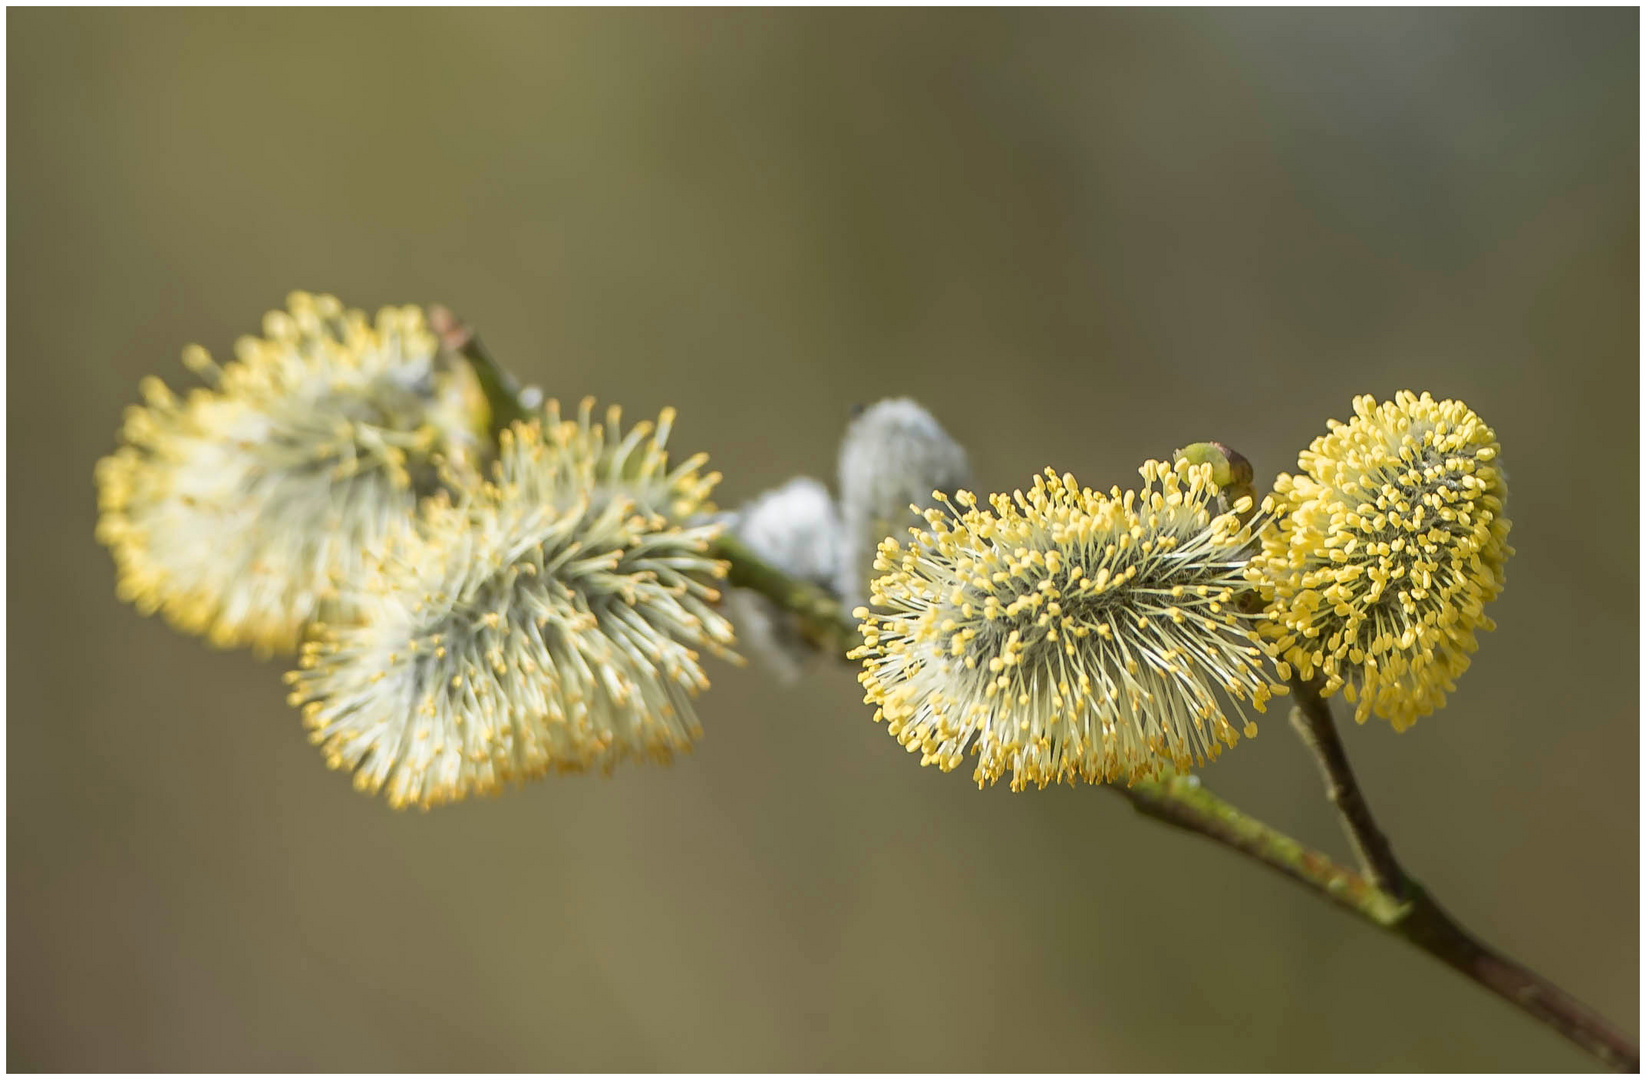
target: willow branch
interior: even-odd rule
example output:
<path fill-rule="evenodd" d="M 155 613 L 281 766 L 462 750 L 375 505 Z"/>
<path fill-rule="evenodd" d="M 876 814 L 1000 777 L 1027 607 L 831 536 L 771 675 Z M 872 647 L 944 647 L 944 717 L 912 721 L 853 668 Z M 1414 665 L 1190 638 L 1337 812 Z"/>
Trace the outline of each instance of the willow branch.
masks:
<path fill-rule="evenodd" d="M 1405 903 L 1406 914 L 1389 929 L 1548 1025 L 1614 1069 L 1631 1072 L 1639 1070 L 1638 1046 L 1593 1011 L 1535 972 L 1491 949 L 1456 922 L 1399 863 L 1386 836 L 1378 825 L 1350 765 L 1327 701 L 1321 696 L 1319 679 L 1307 682 L 1294 678 L 1292 724 L 1319 763 L 1329 801 L 1336 807 L 1344 829 L 1368 877 L 1382 893 Z"/>
<path fill-rule="evenodd" d="M 1201 785 L 1197 777 L 1181 775 L 1108 788 L 1145 816 L 1200 836 L 1258 862 L 1388 933 L 1406 940 L 1548 1026 L 1613 1069 L 1638 1072 L 1638 1049 L 1628 1037 L 1537 973 L 1491 949 L 1460 926 L 1400 866 L 1358 786 L 1326 705 L 1313 686 L 1294 686 L 1297 703 L 1293 722 L 1320 760 L 1328 791 L 1364 868 L 1364 874 L 1343 865 L 1231 805 Z M 860 640 L 855 626 L 828 591 L 793 579 L 756 557 L 733 538 L 721 537 L 713 554 L 729 562 L 728 583 L 753 589 L 799 619 L 804 637 L 827 654 L 841 656 Z"/>
<path fill-rule="evenodd" d="M 1180 775 L 1110 788 L 1141 814 L 1202 837 L 1270 868 L 1363 920 L 1416 946 L 1550 1027 L 1610 1067 L 1627 1072 L 1639 1071 L 1639 1050 L 1629 1038 L 1547 980 L 1482 943 L 1451 918 L 1399 864 L 1360 791 L 1326 705 L 1316 686 L 1294 682 L 1294 725 L 1320 763 L 1329 796 L 1366 872 L 1357 872 L 1243 812 L 1203 787 L 1196 777 Z M 727 583 L 755 591 L 795 617 L 803 638 L 824 654 L 843 658 L 861 639 L 856 624 L 830 591 L 793 578 L 762 560 L 731 535 L 718 537 L 711 553 L 728 564 Z M 513 379 L 493 361 L 472 332 L 439 307 L 430 310 L 430 323 L 450 349 L 470 362 L 491 407 L 493 435 L 530 412 Z"/>

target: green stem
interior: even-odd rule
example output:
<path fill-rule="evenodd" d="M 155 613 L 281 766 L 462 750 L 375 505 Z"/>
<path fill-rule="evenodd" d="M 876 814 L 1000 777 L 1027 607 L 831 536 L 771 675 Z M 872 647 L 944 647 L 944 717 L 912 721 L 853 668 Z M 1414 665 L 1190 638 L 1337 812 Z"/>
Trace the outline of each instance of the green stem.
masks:
<path fill-rule="evenodd" d="M 1244 813 L 1203 787 L 1196 776 L 1175 775 L 1162 780 L 1141 780 L 1128 787 L 1111 787 L 1112 791 L 1128 800 L 1137 812 L 1170 825 L 1200 835 L 1249 856 L 1386 930 L 1399 925 L 1409 908 L 1375 886 L 1363 876 L 1264 823 Z"/>
<path fill-rule="evenodd" d="M 842 657 L 852 648 L 861 643 L 857 622 L 849 617 L 834 594 L 818 586 L 791 577 L 760 559 L 731 533 L 723 533 L 711 544 L 710 555 L 729 564 L 727 579 L 728 585 L 749 589 L 769 599 L 781 609 L 797 616 L 802 639 L 821 652 Z"/>

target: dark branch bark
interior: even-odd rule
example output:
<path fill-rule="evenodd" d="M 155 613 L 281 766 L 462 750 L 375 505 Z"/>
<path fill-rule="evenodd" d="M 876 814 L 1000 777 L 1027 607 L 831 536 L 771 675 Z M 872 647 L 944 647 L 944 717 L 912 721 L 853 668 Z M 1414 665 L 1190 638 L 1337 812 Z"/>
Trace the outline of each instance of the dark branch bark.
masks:
<path fill-rule="evenodd" d="M 1404 894 L 1404 876 L 1388 841 L 1376 823 L 1357 782 L 1336 729 L 1329 706 L 1319 693 L 1319 681 L 1306 683 L 1294 677 L 1292 684 L 1295 706 L 1291 714 L 1292 725 L 1317 758 L 1325 783 L 1327 796 L 1338 811 L 1345 831 L 1368 877 L 1381 889 L 1398 898 Z"/>
<path fill-rule="evenodd" d="M 1327 793 L 1366 873 L 1379 890 L 1402 905 L 1402 916 L 1387 928 L 1551 1027 L 1614 1069 L 1633 1073 L 1639 1070 L 1638 1046 L 1600 1016 L 1533 971 L 1491 949 L 1463 928 L 1404 870 L 1372 814 L 1350 766 L 1327 701 L 1319 694 L 1320 681 L 1306 683 L 1294 678 L 1292 723 L 1320 765 Z"/>

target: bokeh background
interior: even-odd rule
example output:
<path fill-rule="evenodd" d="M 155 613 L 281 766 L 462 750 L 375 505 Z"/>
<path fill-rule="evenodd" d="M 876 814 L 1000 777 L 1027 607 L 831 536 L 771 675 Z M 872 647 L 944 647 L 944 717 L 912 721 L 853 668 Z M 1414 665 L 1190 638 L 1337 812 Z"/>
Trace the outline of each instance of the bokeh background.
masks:
<path fill-rule="evenodd" d="M 444 301 L 475 323 L 507 364 L 560 397 L 617 400 L 635 417 L 678 405 L 675 449 L 711 453 L 729 506 L 801 472 L 827 478 L 852 404 L 912 393 L 969 446 L 981 487 L 1009 490 L 1049 463 L 1100 487 L 1127 482 L 1140 459 L 1204 437 L 1231 442 L 1271 478 L 1358 393 L 1421 389 L 1464 398 L 1498 429 L 1511 475 L 1514 560 L 1484 646 L 1448 710 L 1398 737 L 1380 723 L 1345 733 L 1374 805 L 1411 869 L 1468 925 L 1636 1033 L 1639 1001 L 1637 598 L 1637 12 L 163 11 L 28 10 L 8 12 L 8 1048 L 11 1069 L 1531 1070 L 1587 1068 L 1588 1059 L 1475 986 L 1250 863 L 1141 818 L 1092 788 L 1015 795 L 917 766 L 871 718 L 845 665 L 819 664 L 794 688 L 755 668 L 714 667 L 699 751 L 681 764 L 551 782 L 427 814 L 394 814 L 324 768 L 283 699 L 279 664 L 209 650 L 116 602 L 112 561 L 95 543 L 92 474 L 146 372 L 186 384 L 178 350 L 195 340 L 223 354 L 293 287 L 335 292 L 352 305 Z M 1204 775 L 1237 803 L 1319 846 L 1348 855 L 1283 710 Z"/>

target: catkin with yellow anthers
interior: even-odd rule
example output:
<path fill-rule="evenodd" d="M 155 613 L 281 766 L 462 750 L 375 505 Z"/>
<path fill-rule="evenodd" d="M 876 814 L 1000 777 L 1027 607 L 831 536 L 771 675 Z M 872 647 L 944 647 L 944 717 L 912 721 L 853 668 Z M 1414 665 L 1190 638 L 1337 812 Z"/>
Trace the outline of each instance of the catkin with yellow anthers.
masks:
<path fill-rule="evenodd" d="M 503 479 L 519 486 L 522 497 L 569 505 L 586 492 L 597 511 L 607 498 L 628 498 L 638 512 L 677 522 L 714 509 L 708 497 L 721 478 L 719 472 L 700 473 L 709 458 L 701 452 L 672 465 L 665 447 L 676 417 L 674 408 L 663 408 L 656 422 L 642 421 L 623 432 L 619 406 L 608 406 L 601 423 L 594 420 L 595 400 L 589 396 L 580 402 L 576 419 L 562 419 L 559 400 L 547 401 L 544 421 L 532 427 L 534 443 L 529 468 L 510 464 L 512 459 L 505 454 L 493 468 L 494 478 L 502 468 L 515 470 Z"/>
<path fill-rule="evenodd" d="M 358 790 L 384 793 L 392 805 L 431 807 L 553 772 L 607 771 L 630 757 L 664 761 L 689 749 L 701 732 L 690 698 L 708 685 L 701 652 L 731 657 L 732 626 L 715 608 L 726 566 L 704 553 L 720 525 L 681 527 L 636 504 L 623 454 L 606 455 L 601 447 L 628 440 L 570 438 L 533 422 L 503 432 L 495 477 L 457 504 L 435 499 L 424 506 L 424 528 L 381 561 L 356 589 L 359 624 L 331 629 L 307 646 L 290 696 L 331 767 L 353 771 Z M 661 459 L 653 471 L 675 481 L 656 490 L 667 506 L 702 499 L 708 489 L 694 470 L 669 470 Z"/>
<path fill-rule="evenodd" d="M 1362 723 L 1375 712 L 1401 731 L 1442 705 L 1477 647 L 1476 631 L 1494 628 L 1483 608 L 1503 587 L 1510 523 L 1504 515 L 1506 484 L 1495 433 L 1462 402 L 1403 392 L 1381 405 L 1369 395 L 1354 399 L 1355 420 L 1335 422 L 1299 456 L 1300 475 L 1281 474 L 1266 507 L 1274 516 L 1247 574 L 1267 604 L 1260 630 L 1286 664 L 1306 679 L 1322 675 L 1326 694 L 1342 688 Z"/>
<path fill-rule="evenodd" d="M 927 528 L 881 544 L 871 602 L 882 610 L 857 609 L 865 642 L 851 655 L 862 660 L 866 699 L 905 747 L 946 772 L 976 754 L 974 777 L 981 787 L 1010 772 L 1012 790 L 1058 782 L 1126 782 L 1204 763 L 1257 729 L 1243 711 L 1247 701 L 1259 712 L 1278 687 L 1264 675 L 1262 650 L 1235 600 L 1252 534 L 1234 513 L 1216 513 L 1210 466 L 1148 461 L 1142 468 L 1144 490 L 1100 494 L 1048 468 L 1028 492 L 991 495 L 986 509 L 967 491 L 926 514 Z"/>
<path fill-rule="evenodd" d="M 485 405 L 466 365 L 444 367 L 418 307 L 384 308 L 373 322 L 329 296 L 292 293 L 287 311 L 270 312 L 262 336 L 239 339 L 235 359 L 220 366 L 198 345 L 184 350 L 184 365 L 209 384 L 179 399 L 156 377 L 143 380 L 144 405 L 128 409 L 120 449 L 98 463 L 99 539 L 111 549 L 119 572 L 118 593 L 146 614 L 160 610 L 175 627 L 223 646 L 250 646 L 262 653 L 292 651 L 306 623 L 324 608 L 332 619 L 351 615 L 336 599 L 336 582 L 362 573 L 365 551 L 379 549 L 414 527 L 417 500 L 472 477 Z"/>

